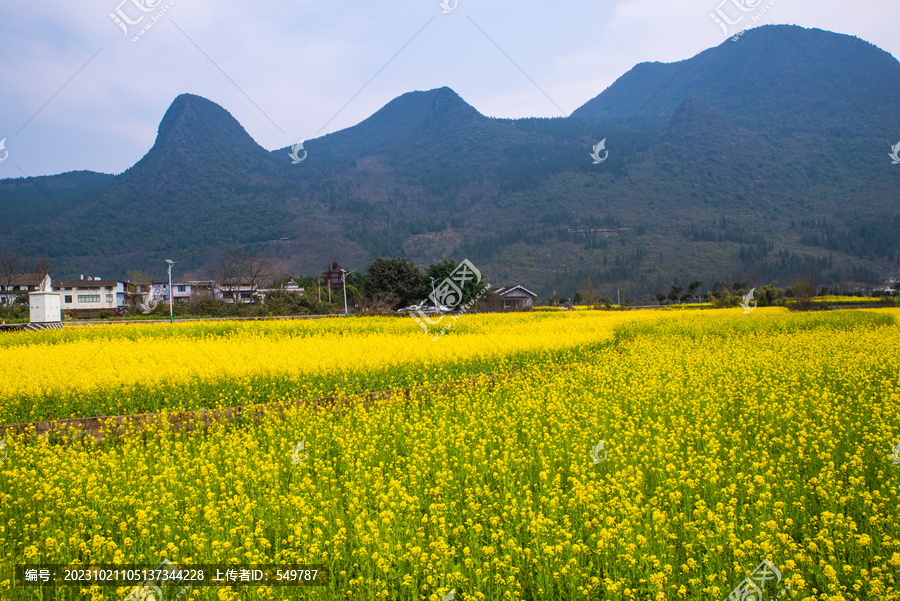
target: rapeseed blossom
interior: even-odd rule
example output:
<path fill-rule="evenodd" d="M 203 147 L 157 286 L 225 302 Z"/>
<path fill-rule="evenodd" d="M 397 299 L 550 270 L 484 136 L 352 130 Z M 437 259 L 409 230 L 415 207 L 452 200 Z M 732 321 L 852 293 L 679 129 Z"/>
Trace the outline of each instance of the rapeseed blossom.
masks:
<path fill-rule="evenodd" d="M 890 450 L 900 439 L 900 332 L 892 310 L 794 314 L 764 307 L 746 316 L 738 310 L 691 312 L 567 312 L 561 315 L 467 316 L 437 343 L 419 344 L 401 320 L 345 321 L 296 330 L 258 324 L 217 333 L 234 347 L 218 351 L 197 335 L 147 333 L 155 354 L 140 356 L 143 336 L 110 338 L 108 344 L 132 353 L 140 378 L 104 372 L 113 366 L 101 361 L 94 371 L 98 386 L 70 382 L 84 396 L 111 386 L 157 386 L 150 364 L 186 385 L 199 380 L 231 402 L 231 385 L 265 387 L 265 378 L 301 378 L 317 373 L 339 374 L 348 358 L 336 338 L 367 354 L 349 369 L 353 378 L 372 382 L 378 370 L 408 370 L 406 383 L 431 384 L 467 378 L 495 361 L 509 377 L 443 390 L 429 389 L 340 412 L 290 409 L 284 417 L 175 433 L 157 427 L 97 445 L 15 435 L 7 440 L 8 457 L 0 473 L 0 598 L 27 600 L 30 589 L 13 586 L 9 567 L 17 563 L 158 563 L 163 557 L 179 565 L 232 563 L 327 564 L 331 583 L 323 590 L 284 588 L 193 588 L 191 599 L 441 599 L 453 589 L 457 599 L 724 599 L 763 558 L 778 566 L 790 588 L 781 599 L 900 599 L 900 469 L 891 463 Z M 65 401 L 63 371 L 39 367 L 46 402 Z M 93 334 L 55 342 L 78 353 L 95 351 Z M 124 599 L 129 590 L 93 587 L 82 598 Z M 590 454 L 603 439 L 607 459 L 597 464 Z M 218 353 L 225 368 L 215 368 L 202 353 Z M 306 456 L 297 464 L 291 454 L 302 439 Z M 303 360 L 274 360 L 289 349 Z M 187 367 L 156 353 L 176 352 Z M 62 589 L 60 598 L 80 598 L 75 589 Z M 170 402 L 189 406 L 189 398 L 172 395 Z M 43 342 L 18 344 L 22 353 Z M 480 353 L 485 363 L 465 363 Z M 339 356 L 318 356 L 315 347 Z"/>

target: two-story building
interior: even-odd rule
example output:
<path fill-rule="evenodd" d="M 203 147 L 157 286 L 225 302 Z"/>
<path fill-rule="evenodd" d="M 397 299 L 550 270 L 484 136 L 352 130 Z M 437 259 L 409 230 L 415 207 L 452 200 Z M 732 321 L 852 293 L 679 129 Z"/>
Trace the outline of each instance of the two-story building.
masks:
<path fill-rule="evenodd" d="M 128 294 L 127 282 L 116 280 L 108 280 L 88 277 L 87 279 L 55 282 L 54 289 L 59 292 L 61 299 L 61 311 L 72 310 L 75 318 L 99 318 L 101 311 L 111 311 L 115 312 L 125 308 Z"/>

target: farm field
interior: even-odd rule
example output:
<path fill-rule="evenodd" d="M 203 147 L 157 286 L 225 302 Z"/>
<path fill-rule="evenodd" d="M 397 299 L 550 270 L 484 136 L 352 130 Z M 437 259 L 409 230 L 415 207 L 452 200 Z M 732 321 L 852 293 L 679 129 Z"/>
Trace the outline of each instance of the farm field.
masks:
<path fill-rule="evenodd" d="M 572 312 L 464 316 L 435 342 L 408 318 L 115 326 L 15 335 L 0 339 L 0 424 L 67 417 L 220 407 L 460 381 L 477 375 L 509 374 L 503 379 L 441 391 L 419 388 L 408 402 L 401 397 L 341 412 L 291 410 L 284 418 L 213 426 L 206 430 L 174 433 L 157 428 L 95 444 L 10 435 L 0 458 L 0 599 L 42 599 L 40 589 L 14 586 L 14 564 L 201 564 L 321 564 L 330 574 L 326 587 L 165 587 L 163 599 L 346 599 L 521 599 L 726 599 L 764 559 L 779 569 L 778 577 L 762 583 L 767 599 L 900 600 L 900 467 L 891 457 L 900 440 L 900 309 L 798 313 L 762 308 L 755 310 Z M 133 587 L 58 587 L 55 599 L 126 599 Z M 733 599 L 759 599 L 747 583 Z"/>
<path fill-rule="evenodd" d="M 220 407 L 347 394 L 434 383 L 584 360 L 612 342 L 617 324 L 654 319 L 653 313 L 595 313 L 571 317 L 543 314 L 502 314 L 465 316 L 436 342 L 408 317 L 385 317 L 284 321 L 112 325 L 15 334 L 0 338 L 0 361 L 4 376 L 0 381 L 0 424 L 67 418 Z"/>

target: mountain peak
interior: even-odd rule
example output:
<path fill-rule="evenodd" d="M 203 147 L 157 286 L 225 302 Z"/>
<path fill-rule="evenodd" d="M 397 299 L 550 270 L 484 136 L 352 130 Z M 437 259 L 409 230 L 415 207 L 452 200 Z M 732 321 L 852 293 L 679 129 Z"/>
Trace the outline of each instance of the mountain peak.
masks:
<path fill-rule="evenodd" d="M 183 93 L 176 97 L 170 105 L 162 119 L 158 128 L 157 142 L 171 133 L 186 121 L 189 122 L 194 119 L 201 119 L 205 117 L 226 115 L 232 117 L 223 107 L 203 97 L 187 93 Z"/>
<path fill-rule="evenodd" d="M 201 96 L 185 93 L 175 98 L 169 107 L 160 123 L 156 140 L 152 148 L 132 169 L 142 168 L 173 170 L 205 169 L 216 163 L 231 170 L 243 171 L 250 163 L 257 164 L 268 159 L 268 152 L 258 145 L 234 117 L 223 107 Z"/>
<path fill-rule="evenodd" d="M 222 143 L 237 145 L 248 151 L 253 151 L 260 148 L 239 123 L 228 111 L 216 103 L 197 95 L 184 93 L 180 95 L 173 101 L 159 125 L 157 138 L 152 150 L 168 150 L 182 153 L 211 147 Z"/>
<path fill-rule="evenodd" d="M 387 126 L 395 130 L 416 130 L 438 127 L 462 120 L 470 121 L 485 118 L 476 109 L 467 103 L 454 91 L 447 86 L 430 90 L 408 92 L 394 99 L 365 121 L 377 122 L 383 127 Z"/>
<path fill-rule="evenodd" d="M 817 131 L 825 118 L 840 120 L 852 112 L 861 128 L 874 121 L 884 130 L 897 122 L 895 107 L 900 103 L 900 78 L 896 59 L 877 47 L 852 36 L 788 25 L 765 25 L 748 30 L 736 40 L 732 38 L 689 59 L 673 63 L 641 63 L 619 78 L 607 89 L 575 111 L 571 117 L 588 120 L 643 121 L 662 127 L 688 96 L 699 95 L 737 125 L 753 130 L 763 129 L 768 122 L 790 121 L 795 129 Z M 760 106 L 768 107 L 763 120 L 757 110 Z M 857 68 L 861 64 L 868 65 L 866 69 Z"/>
<path fill-rule="evenodd" d="M 267 151 L 257 144 L 234 117 L 225 109 L 214 102 L 195 94 L 181 94 L 172 102 L 160 123 L 154 144 L 144 157 L 122 175 L 125 181 L 135 178 L 146 180 L 151 190 L 172 192 L 173 188 L 185 183 L 191 178 L 203 173 L 228 173 L 232 177 L 260 167 L 270 160 Z"/>
<path fill-rule="evenodd" d="M 416 145 L 447 144 L 460 137 L 466 137 L 489 120 L 461 98 L 455 91 L 446 86 L 429 90 L 407 92 L 395 98 L 359 124 L 324 137 L 320 151 L 325 154 L 336 153 L 349 153 L 355 155 L 384 152 L 390 148 L 404 154 L 412 150 L 414 154 L 421 151 Z"/>

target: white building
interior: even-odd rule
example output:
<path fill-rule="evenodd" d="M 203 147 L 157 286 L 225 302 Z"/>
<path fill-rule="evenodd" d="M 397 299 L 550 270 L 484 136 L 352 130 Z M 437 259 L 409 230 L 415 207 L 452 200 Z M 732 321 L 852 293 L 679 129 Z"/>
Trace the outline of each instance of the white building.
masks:
<path fill-rule="evenodd" d="M 305 288 L 299 286 L 293 279 L 276 288 L 272 287 L 265 287 L 244 283 L 223 285 L 222 289 L 217 289 L 219 294 L 216 298 L 224 299 L 226 302 L 233 303 L 239 302 L 246 303 L 251 303 L 257 300 L 265 302 L 266 295 L 275 292 L 280 291 L 297 293 L 299 296 L 303 296 L 305 292 Z"/>
<path fill-rule="evenodd" d="M 105 280 L 91 277 L 81 280 L 63 281 L 56 283 L 54 287 L 61 297 L 61 310 L 72 310 L 75 318 L 99 318 L 101 311 L 116 311 L 126 306 L 127 293 L 127 283 L 119 280 Z"/>

